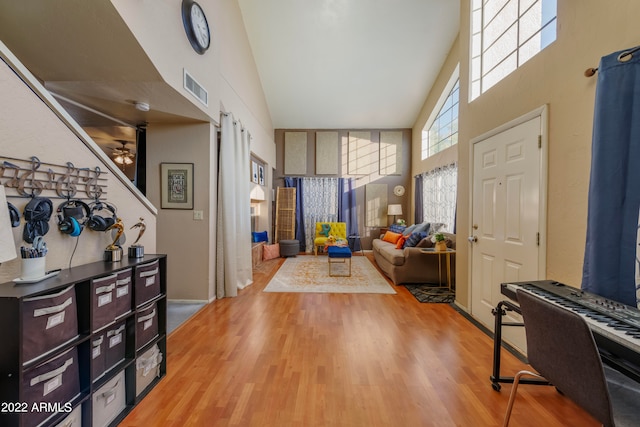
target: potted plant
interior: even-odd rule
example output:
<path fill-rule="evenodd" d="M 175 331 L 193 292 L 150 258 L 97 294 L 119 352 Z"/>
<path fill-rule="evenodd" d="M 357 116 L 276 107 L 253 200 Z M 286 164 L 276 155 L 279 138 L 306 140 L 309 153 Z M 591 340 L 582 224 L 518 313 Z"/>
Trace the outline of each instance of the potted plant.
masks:
<path fill-rule="evenodd" d="M 447 249 L 446 243 L 445 241 L 445 237 L 443 233 L 437 233 L 432 236 L 432 241 L 434 244 L 434 250 L 437 251 L 446 251 Z"/>

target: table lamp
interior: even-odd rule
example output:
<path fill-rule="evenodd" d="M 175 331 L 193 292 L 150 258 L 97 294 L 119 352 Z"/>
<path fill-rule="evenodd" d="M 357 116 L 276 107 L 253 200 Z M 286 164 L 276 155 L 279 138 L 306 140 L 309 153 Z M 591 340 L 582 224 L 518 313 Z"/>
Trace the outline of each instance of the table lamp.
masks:
<path fill-rule="evenodd" d="M 8 207 L 4 186 L 0 186 L 0 264 L 2 263 L 16 258 L 17 256 L 15 244 Z"/>
<path fill-rule="evenodd" d="M 394 218 L 393 223 L 397 222 L 396 221 L 396 216 L 398 215 L 402 215 L 402 205 L 400 204 L 389 204 L 388 207 L 388 211 L 387 215 L 389 216 L 393 216 Z"/>

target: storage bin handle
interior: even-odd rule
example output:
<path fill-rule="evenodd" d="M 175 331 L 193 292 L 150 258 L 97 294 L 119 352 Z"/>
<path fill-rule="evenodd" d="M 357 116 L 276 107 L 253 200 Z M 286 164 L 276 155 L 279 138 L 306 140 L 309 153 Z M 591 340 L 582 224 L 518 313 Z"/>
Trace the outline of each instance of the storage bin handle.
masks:
<path fill-rule="evenodd" d="M 114 283 L 111 284 L 107 286 L 99 287 L 95 288 L 96 294 L 100 294 L 110 292 L 114 290 L 116 285 Z"/>
<path fill-rule="evenodd" d="M 47 315 L 61 312 L 73 303 L 73 298 L 69 297 L 65 302 L 57 306 L 48 307 L 34 310 L 33 317 L 38 317 Z"/>
<path fill-rule="evenodd" d="M 157 274 L 159 270 L 157 269 L 159 268 L 155 268 L 155 269 L 147 271 L 141 272 L 140 275 L 141 279 L 143 277 L 151 276 Z"/>
<path fill-rule="evenodd" d="M 47 373 L 45 373 L 36 377 L 32 378 L 30 382 L 30 386 L 34 386 L 41 382 L 49 380 L 65 372 L 67 368 L 73 364 L 73 358 L 71 358 L 66 360 L 64 364 L 61 367 Z"/>
<path fill-rule="evenodd" d="M 102 395 L 99 396 L 106 398 L 106 401 L 107 399 L 115 394 L 117 390 L 116 390 L 120 382 L 120 380 L 118 380 L 110 389 L 100 394 Z"/>
<path fill-rule="evenodd" d="M 156 311 L 154 307 L 154 310 L 149 314 L 138 318 L 138 323 L 144 322 L 151 319 L 156 316 Z"/>
<path fill-rule="evenodd" d="M 131 281 L 131 276 L 129 276 L 123 279 L 118 279 L 116 282 L 117 286 L 121 286 L 127 284 L 129 284 Z"/>
<path fill-rule="evenodd" d="M 102 335 L 100 335 L 100 338 L 96 340 L 92 341 L 93 346 L 98 346 L 102 345 L 102 344 L 104 340 L 104 336 Z"/>
<path fill-rule="evenodd" d="M 109 337 L 114 336 L 124 331 L 125 325 L 123 325 L 118 328 L 114 330 L 110 330 L 107 332 L 107 336 Z"/>

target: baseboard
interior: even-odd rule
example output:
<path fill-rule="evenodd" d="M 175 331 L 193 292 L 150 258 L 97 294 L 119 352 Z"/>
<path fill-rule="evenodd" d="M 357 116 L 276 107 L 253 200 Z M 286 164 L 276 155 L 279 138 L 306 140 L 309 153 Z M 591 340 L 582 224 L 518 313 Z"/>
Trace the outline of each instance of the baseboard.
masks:
<path fill-rule="evenodd" d="M 179 299 L 168 299 L 167 301 L 171 303 L 186 304 L 206 304 L 210 301 L 204 300 L 197 300 Z"/>

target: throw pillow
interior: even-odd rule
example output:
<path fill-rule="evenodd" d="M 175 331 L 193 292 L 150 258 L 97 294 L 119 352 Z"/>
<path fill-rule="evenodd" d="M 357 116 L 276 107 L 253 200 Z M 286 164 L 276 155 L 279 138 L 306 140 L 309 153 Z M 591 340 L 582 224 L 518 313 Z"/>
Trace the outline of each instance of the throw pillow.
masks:
<path fill-rule="evenodd" d="M 423 239 L 427 236 L 427 232 L 413 232 L 407 239 L 404 247 L 414 247 Z"/>
<path fill-rule="evenodd" d="M 404 226 L 396 224 L 393 224 L 388 227 L 388 231 L 391 231 L 395 233 L 400 233 L 401 235 L 404 231 L 406 227 L 407 226 Z"/>
<path fill-rule="evenodd" d="M 396 244 L 401 235 L 402 234 L 391 232 L 392 231 L 387 231 L 384 235 L 382 240 L 393 244 Z"/>
<path fill-rule="evenodd" d="M 280 250 L 279 243 L 275 243 L 277 244 L 268 245 L 264 245 L 263 248 L 263 259 L 264 261 L 269 260 L 280 257 Z"/>
<path fill-rule="evenodd" d="M 396 249 L 403 249 L 406 241 L 406 237 L 401 235 L 398 240 L 396 245 Z"/>
<path fill-rule="evenodd" d="M 267 242 L 268 240 L 268 235 L 267 231 L 262 231 L 264 232 L 252 232 L 252 241 L 253 243 L 264 242 L 262 241 Z"/>
<path fill-rule="evenodd" d="M 428 234 L 429 234 L 430 230 L 430 225 L 432 225 L 428 222 L 424 222 L 422 223 L 417 225 L 413 231 L 412 232 L 412 233 L 419 232 L 424 232 Z"/>
<path fill-rule="evenodd" d="M 423 248 L 432 248 L 434 245 L 433 240 L 432 242 L 431 237 L 424 237 L 416 246 L 416 247 Z"/>
<path fill-rule="evenodd" d="M 321 235 L 327 237 L 329 237 L 329 234 L 331 230 L 331 225 L 326 223 L 322 224 L 321 225 L 321 229 L 319 233 Z"/>
<path fill-rule="evenodd" d="M 404 236 L 407 237 L 414 231 L 417 226 L 418 225 L 414 224 L 405 229 L 403 233 Z"/>
<path fill-rule="evenodd" d="M 429 235 L 432 235 L 438 233 L 438 232 L 442 232 L 446 225 L 445 223 L 431 223 L 430 226 L 429 230 L 427 230 Z"/>

